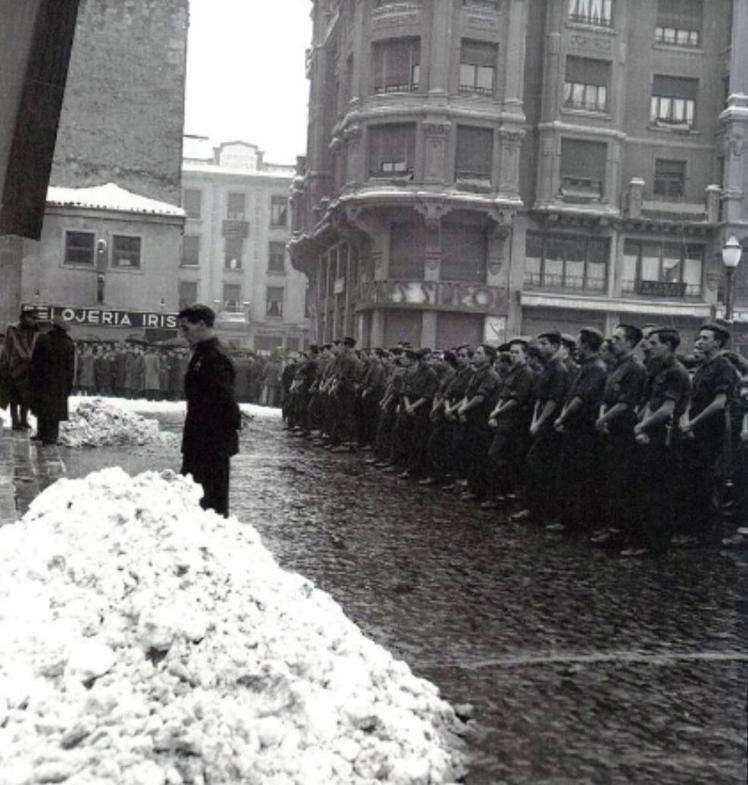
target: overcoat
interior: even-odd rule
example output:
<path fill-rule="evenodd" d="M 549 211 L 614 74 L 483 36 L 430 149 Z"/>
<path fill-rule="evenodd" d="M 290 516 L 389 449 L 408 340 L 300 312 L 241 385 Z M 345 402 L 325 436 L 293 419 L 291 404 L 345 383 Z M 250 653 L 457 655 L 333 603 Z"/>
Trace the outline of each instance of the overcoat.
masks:
<path fill-rule="evenodd" d="M 30 377 L 32 392 L 32 410 L 38 416 L 51 420 L 68 420 L 68 397 L 71 392 L 74 380 L 75 356 L 75 345 L 65 330 L 54 326 L 47 333 L 39 335 L 35 343 L 30 364 Z"/>
<path fill-rule="evenodd" d="M 230 457 L 238 452 L 238 433 L 241 428 L 241 416 L 234 392 L 235 370 L 232 362 L 215 337 L 197 344 L 191 359 L 184 381 L 187 410 L 183 433 L 182 452 L 186 459 L 209 462 L 211 457 L 222 458 Z"/>

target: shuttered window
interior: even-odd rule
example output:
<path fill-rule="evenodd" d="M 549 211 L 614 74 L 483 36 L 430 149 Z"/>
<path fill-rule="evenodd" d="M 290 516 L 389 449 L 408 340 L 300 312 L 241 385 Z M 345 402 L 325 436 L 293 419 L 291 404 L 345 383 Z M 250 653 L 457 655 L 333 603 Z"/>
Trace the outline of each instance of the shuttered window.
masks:
<path fill-rule="evenodd" d="M 487 95 L 492 96 L 494 92 L 495 72 L 498 55 L 498 45 L 493 43 L 463 39 L 461 43 L 461 50 L 459 80 L 459 93 Z"/>
<path fill-rule="evenodd" d="M 604 187 L 607 151 L 606 143 L 562 139 L 561 171 L 562 187 L 586 190 L 602 196 Z"/>
<path fill-rule="evenodd" d="M 456 177 L 458 178 L 490 180 L 493 154 L 493 129 L 464 126 L 458 126 L 457 131 L 456 162 Z"/>
<path fill-rule="evenodd" d="M 369 128 L 369 142 L 370 176 L 392 176 L 412 174 L 414 170 L 415 148 L 415 124 L 394 124 L 392 125 L 374 126 Z"/>
<path fill-rule="evenodd" d="M 378 42 L 374 44 L 374 89 L 376 93 L 403 92 L 411 92 L 418 89 L 420 81 L 420 38 L 403 38 Z"/>
<path fill-rule="evenodd" d="M 447 281 L 485 282 L 486 278 L 487 241 L 485 230 L 477 226 L 463 225 L 446 223 L 442 226 L 441 239 L 441 252 L 440 281 Z"/>
<path fill-rule="evenodd" d="M 568 56 L 566 62 L 566 67 L 564 91 L 564 104 L 569 107 L 591 111 L 607 111 L 611 68 L 611 62 L 587 58 Z"/>
<path fill-rule="evenodd" d="M 655 38 L 657 42 L 676 46 L 695 47 L 700 46 L 703 11 L 703 5 L 702 0 L 659 0 Z"/>
<path fill-rule="evenodd" d="M 697 79 L 658 75 L 654 75 L 650 114 L 651 123 L 682 129 L 688 129 L 693 126 L 695 119 L 695 110 L 699 84 Z"/>

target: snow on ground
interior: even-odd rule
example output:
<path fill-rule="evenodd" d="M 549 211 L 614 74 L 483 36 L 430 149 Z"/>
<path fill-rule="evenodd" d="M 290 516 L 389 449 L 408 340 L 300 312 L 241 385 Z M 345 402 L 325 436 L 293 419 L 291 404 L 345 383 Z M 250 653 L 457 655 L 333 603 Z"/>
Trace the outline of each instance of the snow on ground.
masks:
<path fill-rule="evenodd" d="M 123 410 L 142 414 L 171 413 L 186 413 L 186 401 L 154 401 L 143 399 L 130 399 L 109 397 L 105 399 Z M 279 408 L 242 403 L 239 408 L 245 413 L 251 415 L 257 419 L 280 419 L 281 413 Z M 70 407 L 76 407 L 80 401 L 90 400 L 90 398 L 74 396 L 70 398 Z"/>
<path fill-rule="evenodd" d="M 120 468 L 108 468 L 81 480 L 60 480 L 38 497 L 20 522 L 0 529 L 0 708 L 0 785 L 60 782 L 70 785 L 165 785 L 216 783 L 254 785 L 432 785 L 456 782 L 463 769 L 454 732 L 462 730 L 451 707 L 439 698 L 438 690 L 361 633 L 333 599 L 302 576 L 281 570 L 252 527 L 199 508 L 200 486 L 170 473 L 146 473 L 130 479 Z"/>

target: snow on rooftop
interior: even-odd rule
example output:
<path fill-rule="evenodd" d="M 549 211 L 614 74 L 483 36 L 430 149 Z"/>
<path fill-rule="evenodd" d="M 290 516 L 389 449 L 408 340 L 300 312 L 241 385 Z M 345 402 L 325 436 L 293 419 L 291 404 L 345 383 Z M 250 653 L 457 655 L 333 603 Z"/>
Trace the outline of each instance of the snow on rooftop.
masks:
<path fill-rule="evenodd" d="M 185 217 L 185 213 L 183 209 L 172 204 L 148 198 L 129 191 L 111 182 L 104 185 L 80 188 L 58 187 L 49 187 L 47 194 L 47 204 L 54 206 L 66 206 L 168 216 Z"/>

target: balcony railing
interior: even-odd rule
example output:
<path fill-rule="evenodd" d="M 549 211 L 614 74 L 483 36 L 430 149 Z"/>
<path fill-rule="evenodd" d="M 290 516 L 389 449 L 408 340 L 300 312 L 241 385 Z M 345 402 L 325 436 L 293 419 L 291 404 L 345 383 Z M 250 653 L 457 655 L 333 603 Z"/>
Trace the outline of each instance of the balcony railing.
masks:
<path fill-rule="evenodd" d="M 701 286 L 697 284 L 689 284 L 685 282 L 659 281 L 645 280 L 640 279 L 634 280 L 628 279 L 622 281 L 622 294 L 633 294 L 670 299 L 674 298 L 679 299 L 687 297 L 697 297 L 701 295 Z"/>

